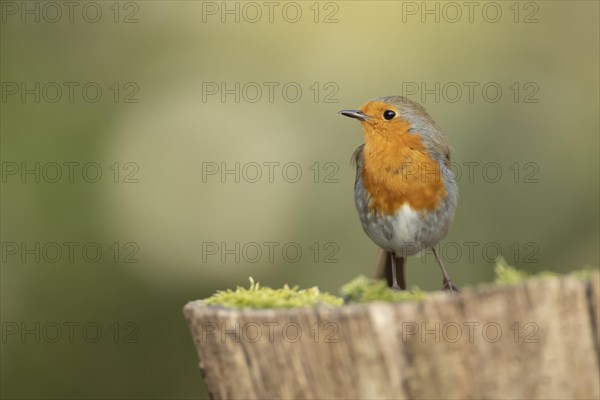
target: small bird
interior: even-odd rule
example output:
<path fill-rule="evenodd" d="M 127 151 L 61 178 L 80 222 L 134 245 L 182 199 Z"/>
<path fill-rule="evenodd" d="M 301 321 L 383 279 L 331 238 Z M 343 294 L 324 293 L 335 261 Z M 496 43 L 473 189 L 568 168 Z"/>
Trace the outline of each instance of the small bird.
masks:
<path fill-rule="evenodd" d="M 434 246 L 447 234 L 453 221 L 457 204 L 458 190 L 450 165 L 450 150 L 447 138 L 421 105 L 402 96 L 389 96 L 371 100 L 357 110 L 341 110 L 340 114 L 360 121 L 363 128 L 364 143 L 357 148 L 352 157 L 356 167 L 356 176 L 354 190 L 355 203 L 364 232 L 381 248 L 376 274 L 377 278 L 386 278 L 389 286 L 396 290 L 406 290 L 405 269 L 407 256 L 414 255 L 431 248 L 443 274 L 443 288 L 451 293 L 458 291 L 453 285 Z"/>

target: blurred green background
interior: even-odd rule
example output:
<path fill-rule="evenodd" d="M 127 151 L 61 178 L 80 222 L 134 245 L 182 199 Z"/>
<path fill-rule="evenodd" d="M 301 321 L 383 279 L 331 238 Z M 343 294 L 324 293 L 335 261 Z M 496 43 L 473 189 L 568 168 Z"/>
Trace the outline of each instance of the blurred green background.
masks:
<path fill-rule="evenodd" d="M 509 263 L 531 271 L 546 269 L 563 272 L 599 262 L 599 38 L 597 1 L 499 2 L 492 8 L 478 2 L 470 22 L 467 8 L 460 1 L 461 16 L 443 3 L 373 1 L 276 3 L 271 19 L 264 3 L 172 1 L 76 3 L 71 21 L 65 6 L 60 17 L 43 2 L 3 2 L 0 34 L 2 97 L 0 121 L 2 170 L 1 213 L 2 258 L 1 273 L 1 394 L 3 398 L 197 398 L 206 396 L 194 347 L 180 309 L 187 301 L 207 297 L 217 290 L 248 284 L 248 276 L 275 288 L 285 283 L 334 291 L 358 274 L 371 274 L 377 248 L 362 231 L 353 204 L 354 171 L 349 162 L 352 151 L 363 141 L 359 124 L 336 114 L 339 109 L 356 108 L 371 98 L 402 93 L 422 103 L 451 139 L 455 169 L 461 169 L 459 206 L 454 226 L 443 244 L 449 273 L 458 287 L 491 280 L 493 261 L 498 247 Z M 409 259 L 408 280 L 426 290 L 438 290 L 442 280 L 431 254 Z M 239 175 L 209 175 L 212 167 L 233 169 L 239 163 Z M 232 90 L 239 81 L 240 90 L 221 99 L 221 82 Z M 21 175 L 23 167 L 33 169 L 39 163 L 40 182 L 33 173 Z M 66 163 L 78 161 L 70 183 Z M 53 183 L 55 164 L 61 165 L 62 178 Z M 75 82 L 72 102 L 64 82 Z M 64 242 L 76 242 L 71 260 Z M 103 90 L 100 100 L 92 102 L 97 85 Z M 476 82 L 472 100 L 465 82 Z M 262 167 L 260 179 L 254 183 L 256 163 Z M 422 14 L 424 4 L 440 14 Z M 56 102 L 55 87 L 54 82 L 64 90 Z M 423 98 L 422 83 L 434 90 Z M 221 252 L 221 242 L 234 253 Z M 293 182 L 298 166 L 303 175 Z M 99 168 L 103 176 L 91 183 Z M 503 94 L 494 101 L 497 86 Z M 274 88 L 272 100 L 266 82 Z M 274 165 L 272 183 L 268 165 Z"/>

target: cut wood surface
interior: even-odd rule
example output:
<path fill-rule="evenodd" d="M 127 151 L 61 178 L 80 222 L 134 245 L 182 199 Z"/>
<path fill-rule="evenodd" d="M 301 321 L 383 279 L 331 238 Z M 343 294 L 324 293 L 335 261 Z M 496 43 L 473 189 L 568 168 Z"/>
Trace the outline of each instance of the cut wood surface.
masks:
<path fill-rule="evenodd" d="M 600 275 L 595 274 L 591 281 L 584 282 L 570 277 L 526 281 L 516 286 L 464 291 L 459 297 L 437 292 L 419 303 L 374 303 L 333 308 L 322 307 L 297 309 L 257 310 L 238 310 L 204 305 L 199 301 L 189 302 L 184 309 L 200 359 L 200 366 L 212 399 L 332 399 L 434 399 L 596 399 L 600 397 L 599 321 Z"/>

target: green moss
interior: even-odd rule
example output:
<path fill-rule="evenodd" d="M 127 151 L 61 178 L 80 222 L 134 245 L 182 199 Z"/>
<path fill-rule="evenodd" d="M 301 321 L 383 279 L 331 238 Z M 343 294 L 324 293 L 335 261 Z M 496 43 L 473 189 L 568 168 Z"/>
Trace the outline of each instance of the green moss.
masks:
<path fill-rule="evenodd" d="M 554 278 L 560 276 L 559 274 L 551 271 L 543 271 L 533 274 L 527 272 L 522 270 L 519 270 L 507 264 L 501 256 L 497 261 L 494 268 L 496 285 L 501 286 L 515 285 L 529 279 L 541 279 Z M 591 279 L 594 273 L 598 273 L 598 268 L 587 266 L 572 272 L 567 275 L 578 279 L 587 280 Z"/>
<path fill-rule="evenodd" d="M 585 266 L 580 269 L 572 272 L 569 275 L 577 279 L 584 280 L 591 280 L 592 277 L 600 271 L 599 267 Z"/>
<path fill-rule="evenodd" d="M 274 289 L 267 287 L 262 287 L 250 277 L 250 285 L 249 289 L 238 287 L 234 290 L 219 291 L 209 298 L 204 300 L 205 303 L 211 305 L 219 305 L 232 308 L 252 308 L 256 309 L 267 308 L 291 308 L 306 307 L 318 305 L 339 306 L 343 304 L 343 299 L 337 297 L 327 293 L 321 293 L 317 287 L 301 290 L 297 286 L 291 288 L 286 285 L 280 289 Z"/>
<path fill-rule="evenodd" d="M 504 286 L 517 284 L 523 281 L 528 278 L 528 273 L 524 271 L 520 270 L 508 265 L 504 259 L 501 256 L 497 261 L 494 270 L 495 274 L 495 278 L 494 282 L 499 286 Z"/>
<path fill-rule="evenodd" d="M 250 288 L 238 287 L 234 290 L 219 291 L 203 301 L 208 305 L 218 305 L 231 308 L 244 308 L 261 309 L 306 307 L 319 305 L 334 306 L 341 306 L 345 300 L 328 293 L 321 293 L 317 287 L 301 290 L 297 287 L 290 287 L 286 285 L 280 289 L 274 289 L 267 287 L 262 287 L 250 277 Z M 376 301 L 392 302 L 409 301 L 419 301 L 425 299 L 425 294 L 415 287 L 410 292 L 406 291 L 398 292 L 387 287 L 386 282 L 369 279 L 363 276 L 359 276 L 342 287 L 341 291 L 347 303 L 364 303 Z"/>
<path fill-rule="evenodd" d="M 427 295 L 415 286 L 409 291 L 395 291 L 387 287 L 386 281 L 368 279 L 363 276 L 359 276 L 343 286 L 341 290 L 342 298 L 326 293 L 321 293 L 317 287 L 301 290 L 297 286 L 291 288 L 286 285 L 280 289 L 274 289 L 267 287 L 262 287 L 250 277 L 250 288 L 238 287 L 234 290 L 219 291 L 209 298 L 205 299 L 204 303 L 210 305 L 217 305 L 234 308 L 270 309 L 275 308 L 295 308 L 321 305 L 337 307 L 342 305 L 345 299 L 346 304 L 365 303 L 377 301 L 392 302 L 423 301 Z M 504 259 L 499 258 L 495 267 L 495 285 L 500 286 L 514 285 L 529 279 L 544 279 L 560 276 L 556 273 L 548 271 L 531 274 L 508 265 Z M 596 267 L 587 266 L 568 275 L 579 279 L 588 280 L 600 270 Z"/>
<path fill-rule="evenodd" d="M 416 287 L 413 287 L 411 291 L 397 291 L 390 289 L 385 281 L 369 279 L 363 276 L 359 276 L 342 287 L 341 292 L 347 303 L 364 303 L 376 301 L 394 302 L 411 301 L 420 301 L 425 298 L 425 294 Z"/>

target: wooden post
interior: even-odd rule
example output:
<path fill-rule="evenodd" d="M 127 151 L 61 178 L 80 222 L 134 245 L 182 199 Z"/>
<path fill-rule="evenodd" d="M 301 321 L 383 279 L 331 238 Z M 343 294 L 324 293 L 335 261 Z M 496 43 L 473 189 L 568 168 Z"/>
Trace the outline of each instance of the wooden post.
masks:
<path fill-rule="evenodd" d="M 560 399 L 575 398 L 596 399 L 600 397 L 599 323 L 600 275 L 595 274 L 592 280 L 585 282 L 569 277 L 526 281 L 521 285 L 463 292 L 459 297 L 437 292 L 421 303 L 374 303 L 331 308 L 280 309 L 276 310 L 239 310 L 205 306 L 199 301 L 189 302 L 184 309 L 200 359 L 200 366 L 212 397 L 216 399 L 380 399 L 483 399 Z"/>

